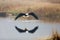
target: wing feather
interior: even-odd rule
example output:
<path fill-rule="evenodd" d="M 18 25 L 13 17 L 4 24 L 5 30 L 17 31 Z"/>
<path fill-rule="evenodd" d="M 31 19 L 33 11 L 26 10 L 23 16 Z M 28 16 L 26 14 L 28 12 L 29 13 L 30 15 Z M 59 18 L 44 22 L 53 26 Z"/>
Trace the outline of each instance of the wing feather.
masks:
<path fill-rule="evenodd" d="M 34 29 L 27 31 L 30 33 L 34 33 L 38 28 L 38 27 L 37 25 Z"/>
<path fill-rule="evenodd" d="M 19 13 L 15 19 L 16 20 L 20 17 L 26 14 L 22 13 L 20 13 L 20 15 Z"/>
<path fill-rule="evenodd" d="M 31 15 L 36 19 L 38 19 L 37 15 L 32 12 L 28 14 Z"/>
<path fill-rule="evenodd" d="M 23 32 L 27 32 L 26 31 L 15 26 L 16 30 L 21 33 Z"/>

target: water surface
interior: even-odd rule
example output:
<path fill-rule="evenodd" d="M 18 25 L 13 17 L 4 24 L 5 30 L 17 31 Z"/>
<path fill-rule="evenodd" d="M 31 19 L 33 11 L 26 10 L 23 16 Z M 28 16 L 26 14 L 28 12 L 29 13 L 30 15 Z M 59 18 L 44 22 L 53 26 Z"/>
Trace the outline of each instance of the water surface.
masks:
<path fill-rule="evenodd" d="M 60 28 L 60 23 L 51 23 L 45 22 L 47 23 L 40 21 L 42 20 L 16 20 L 15 22 L 14 18 L 10 18 L 6 17 L 8 18 L 0 18 L 0 39 L 3 40 L 35 40 L 37 38 L 50 36 L 52 33 L 52 29 L 57 29 L 57 30 L 60 34 L 60 30 L 59 32 Z M 19 33 L 15 28 L 16 25 L 17 27 L 22 29 L 27 28 L 30 30 L 37 26 L 39 26 L 38 30 L 33 34 L 29 33 Z"/>

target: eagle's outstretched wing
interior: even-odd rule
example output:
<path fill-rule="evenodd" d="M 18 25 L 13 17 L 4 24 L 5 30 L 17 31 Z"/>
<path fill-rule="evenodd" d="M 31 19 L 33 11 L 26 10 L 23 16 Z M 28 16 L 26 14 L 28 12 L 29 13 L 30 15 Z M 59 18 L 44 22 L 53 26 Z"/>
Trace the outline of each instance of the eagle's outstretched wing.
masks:
<path fill-rule="evenodd" d="M 26 30 L 21 29 L 15 26 L 16 30 L 21 33 L 24 32 L 26 32 Z"/>
<path fill-rule="evenodd" d="M 39 19 L 36 14 L 35 14 L 32 12 L 30 12 L 29 15 L 31 15 L 36 19 L 38 20 Z"/>
<path fill-rule="evenodd" d="M 38 27 L 37 25 L 34 29 L 27 31 L 30 33 L 34 33 L 38 28 Z"/>
<path fill-rule="evenodd" d="M 15 19 L 16 20 L 20 17 L 26 14 L 22 13 L 20 13 L 20 15 L 19 13 Z"/>

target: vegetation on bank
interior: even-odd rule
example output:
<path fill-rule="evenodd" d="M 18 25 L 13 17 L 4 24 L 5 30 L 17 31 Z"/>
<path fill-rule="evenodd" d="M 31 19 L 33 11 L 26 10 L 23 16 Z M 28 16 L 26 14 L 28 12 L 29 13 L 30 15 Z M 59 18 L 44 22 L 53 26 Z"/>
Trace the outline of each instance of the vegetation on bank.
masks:
<path fill-rule="evenodd" d="M 22 12 L 26 13 L 27 12 L 31 12 L 31 11 L 35 13 L 36 13 L 36 16 L 37 14 L 39 18 L 44 17 L 52 19 L 60 19 L 60 4 L 53 4 L 49 3 L 51 4 L 47 3 L 40 3 L 36 5 L 36 4 L 30 6 L 26 5 L 28 6 L 24 6 L 20 5 L 20 7 L 15 8 L 15 6 L 10 6 L 12 5 L 8 6 L 8 5 L 4 8 L 5 7 L 0 8 L 3 10 L 1 11 L 5 11 L 9 14 L 12 14 L 12 16 L 15 16 Z"/>
<path fill-rule="evenodd" d="M 51 36 L 50 34 L 49 36 L 45 38 L 43 36 L 42 38 L 38 38 L 35 40 L 60 40 L 60 35 L 57 31 L 53 31 Z"/>
<path fill-rule="evenodd" d="M 21 8 L 18 10 L 10 10 L 12 11 L 8 10 L 9 13 L 10 11 L 10 13 L 15 15 L 21 13 L 22 12 L 26 12 L 24 13 L 29 12 L 31 12 L 32 11 L 36 13 L 39 17 L 60 17 L 60 6 L 49 6 L 45 7 L 36 7 L 28 8 L 30 7 L 26 8 Z"/>

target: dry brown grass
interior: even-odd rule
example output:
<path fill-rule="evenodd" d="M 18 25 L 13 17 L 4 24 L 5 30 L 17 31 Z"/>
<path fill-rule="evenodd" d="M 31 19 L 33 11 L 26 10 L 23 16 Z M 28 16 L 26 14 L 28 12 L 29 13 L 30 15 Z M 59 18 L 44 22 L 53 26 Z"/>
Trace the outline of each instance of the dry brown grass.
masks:
<path fill-rule="evenodd" d="M 8 7 L 8 10 L 5 11 L 10 12 L 15 12 L 13 13 L 17 12 L 15 13 L 26 12 L 32 11 L 35 12 L 37 14 L 39 15 L 37 16 L 50 16 L 48 15 L 53 16 L 57 16 L 55 15 L 60 16 L 60 4 L 56 4 L 44 3 L 38 3 L 40 4 L 36 3 L 38 4 L 34 4 L 27 6 L 29 5 L 26 6 L 22 5 L 24 6 L 14 7 L 14 6 L 9 9 Z"/>
<path fill-rule="evenodd" d="M 45 37 L 40 38 L 36 38 L 36 40 L 60 40 L 60 34 L 57 32 L 52 32 L 52 35 Z"/>
<path fill-rule="evenodd" d="M 53 19 L 58 19 L 59 21 L 60 17 L 60 4 L 47 3 L 39 2 L 36 3 L 35 1 L 35 3 L 27 5 L 28 4 L 23 5 L 25 4 L 12 5 L 0 6 L 0 11 L 3 11 L 10 12 L 10 13 L 15 15 L 21 12 L 28 12 L 32 11 L 36 13 L 40 19 L 40 17 L 45 17 Z"/>

